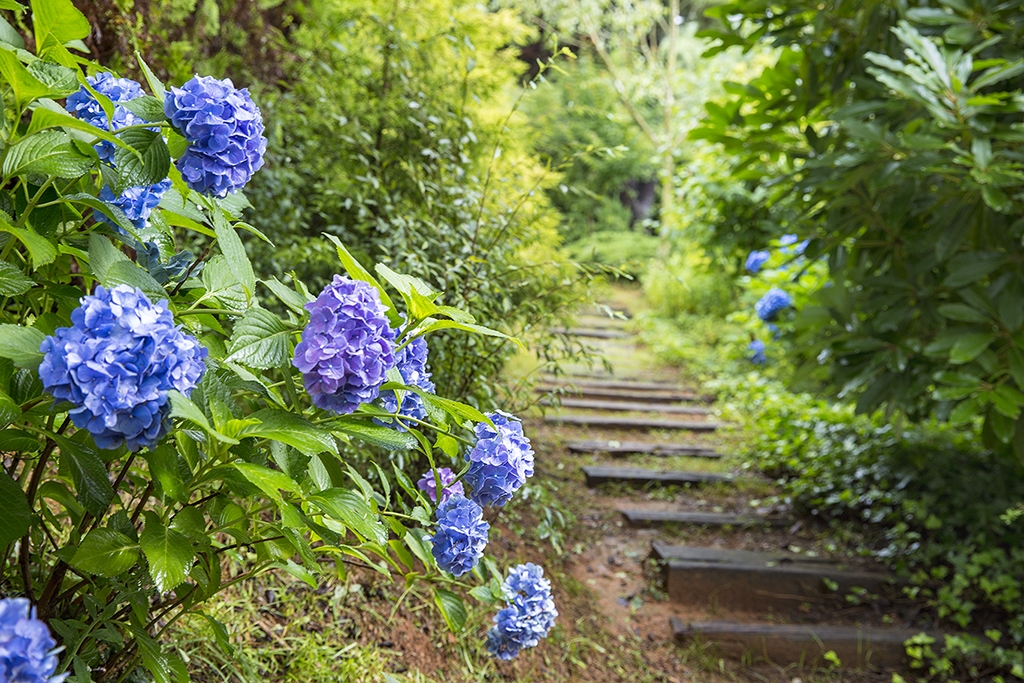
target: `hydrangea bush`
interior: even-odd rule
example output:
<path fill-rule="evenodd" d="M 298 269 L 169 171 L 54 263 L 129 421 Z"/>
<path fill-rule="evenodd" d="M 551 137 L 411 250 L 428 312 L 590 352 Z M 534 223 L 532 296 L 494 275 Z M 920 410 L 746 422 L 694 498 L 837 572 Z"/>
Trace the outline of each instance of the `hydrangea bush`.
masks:
<path fill-rule="evenodd" d="M 245 90 L 205 75 L 167 89 L 140 60 L 147 86 L 104 72 L 70 51 L 90 28 L 69 0 L 33 2 L 36 55 L 0 46 L 4 114 L 0 126 L 0 450 L 6 455 L 0 478 L 0 549 L 5 593 L 24 596 L 0 602 L 0 680 L 111 682 L 137 677 L 140 665 L 159 683 L 187 680 L 187 666 L 160 638 L 166 628 L 235 581 L 277 569 L 316 586 L 320 572 L 345 570 L 338 557 L 354 554 L 383 574 L 395 573 L 436 607 L 454 632 L 466 628 L 467 612 L 458 591 L 520 611 L 504 623 L 502 658 L 533 644 L 549 630 L 554 611 L 549 590 L 540 608 L 527 589 L 500 590 L 500 569 L 485 554 L 489 526 L 482 507 L 504 505 L 533 473 L 533 453 L 518 419 L 438 397 L 426 365 L 430 335 L 441 330 L 509 337 L 476 324 L 471 314 L 443 304 L 428 284 L 380 265 L 371 274 L 333 237 L 339 274 L 317 297 L 298 279 L 260 278 L 248 257 L 244 240 L 262 239 L 259 226 L 241 221 L 245 184 L 260 167 L 266 146 L 260 112 Z M 360 472 L 342 457 L 343 449 L 365 445 L 414 453 L 430 462 L 430 471 L 417 485 L 397 466 Z M 185 242 L 201 247 L 198 257 L 179 247 Z M 441 458 L 462 471 L 437 466 Z"/>

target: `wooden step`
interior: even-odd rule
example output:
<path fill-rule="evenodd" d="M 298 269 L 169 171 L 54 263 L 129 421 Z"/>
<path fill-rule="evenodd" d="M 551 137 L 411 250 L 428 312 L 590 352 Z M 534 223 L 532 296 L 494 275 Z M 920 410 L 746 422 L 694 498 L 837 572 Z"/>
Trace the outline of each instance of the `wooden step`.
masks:
<path fill-rule="evenodd" d="M 698 472 L 659 470 L 631 467 L 589 466 L 583 466 L 587 486 L 591 487 L 606 483 L 622 483 L 634 485 L 646 485 L 650 484 L 667 485 L 682 485 L 727 482 L 732 481 L 732 477 L 728 475 Z"/>
<path fill-rule="evenodd" d="M 601 400 L 565 397 L 560 400 L 561 407 L 566 408 L 588 409 L 623 412 L 647 412 L 665 414 L 675 414 L 706 415 L 710 413 L 710 409 L 702 407 L 674 405 L 654 405 L 640 402 Z M 540 402 L 544 405 L 551 405 L 552 401 L 543 398 Z"/>
<path fill-rule="evenodd" d="M 607 317 L 607 312 L 610 311 L 617 316 L 621 316 L 628 320 L 634 316 L 626 309 L 618 306 L 609 306 L 603 305 L 600 307 L 589 307 L 580 311 L 580 314 L 586 316 L 598 316 Z"/>
<path fill-rule="evenodd" d="M 543 379 L 549 383 L 569 383 L 581 387 L 611 389 L 623 389 L 639 391 L 654 390 L 687 391 L 686 389 L 670 382 L 657 382 L 646 380 L 626 378 L 615 378 L 606 375 L 580 374 L 569 374 L 556 377 L 546 374 Z"/>
<path fill-rule="evenodd" d="M 630 525 L 640 527 L 676 524 L 715 527 L 731 526 L 736 527 L 787 527 L 792 525 L 793 520 L 789 519 L 761 515 L 720 513 L 689 511 L 668 511 L 625 509 L 620 508 L 619 511 L 625 518 Z"/>
<path fill-rule="evenodd" d="M 571 415 L 558 414 L 545 416 L 545 422 L 572 425 L 584 425 L 592 427 L 598 427 L 632 429 L 655 429 L 701 431 L 715 431 L 724 425 L 720 423 L 705 421 L 680 421 L 662 418 L 609 416 L 589 414 Z"/>
<path fill-rule="evenodd" d="M 803 603 L 827 603 L 838 602 L 855 588 L 864 588 L 871 594 L 885 593 L 894 580 L 887 573 L 848 569 L 828 559 L 791 555 L 669 545 L 655 542 L 653 555 L 664 561 L 667 590 L 672 601 L 701 608 L 723 608 L 757 612 L 798 613 Z M 837 587 L 835 591 L 828 589 L 827 581 Z"/>
<path fill-rule="evenodd" d="M 627 339 L 634 336 L 629 333 L 617 330 L 590 328 L 561 328 L 557 327 L 548 329 L 553 334 L 562 334 L 571 336 L 604 339 Z"/>
<path fill-rule="evenodd" d="M 598 329 L 616 329 L 621 330 L 627 328 L 631 322 L 627 319 L 596 314 L 585 314 L 576 317 L 576 326 L 585 328 Z"/>
<path fill-rule="evenodd" d="M 713 401 L 713 397 L 706 395 L 700 395 L 694 392 L 664 389 L 650 390 L 613 389 L 583 386 L 574 386 L 572 382 L 564 384 L 556 384 L 546 383 L 536 386 L 534 391 L 542 394 L 557 393 L 585 398 L 607 398 L 648 403 L 702 402 L 707 403 Z"/>
<path fill-rule="evenodd" d="M 791 664 L 798 664 L 810 671 L 830 664 L 823 656 L 831 650 L 838 657 L 843 668 L 901 668 L 905 663 L 904 641 L 921 632 L 917 630 L 823 625 L 744 623 L 728 621 L 700 621 L 687 623 L 676 617 L 671 617 L 670 621 L 676 643 L 683 644 L 696 640 L 713 644 L 723 655 L 744 661 L 767 661 L 784 667 Z"/>
<path fill-rule="evenodd" d="M 604 440 L 576 440 L 567 442 L 568 451 L 580 453 L 606 453 L 610 455 L 645 454 L 660 456 L 683 456 L 721 459 L 722 454 L 710 448 L 701 446 L 680 444 L 668 444 L 653 442 Z"/>

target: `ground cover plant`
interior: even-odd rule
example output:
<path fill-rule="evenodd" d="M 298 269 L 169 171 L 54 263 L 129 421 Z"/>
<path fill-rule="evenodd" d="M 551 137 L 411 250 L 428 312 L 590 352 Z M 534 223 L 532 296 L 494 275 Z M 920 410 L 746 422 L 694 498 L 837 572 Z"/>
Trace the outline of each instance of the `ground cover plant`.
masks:
<path fill-rule="evenodd" d="M 226 630 L 203 606 L 220 592 L 274 568 L 315 586 L 317 574 L 345 575 L 347 563 L 425 586 L 452 632 L 466 625 L 465 593 L 496 608 L 486 647 L 496 658 L 511 659 L 549 633 L 557 613 L 542 568 L 529 562 L 506 571 L 484 556 L 489 531 L 482 507 L 505 505 L 533 473 L 533 452 L 517 418 L 440 397 L 426 365 L 433 333 L 446 330 L 513 341 L 504 333 L 478 324 L 469 312 L 445 304 L 441 290 L 380 264 L 373 275 L 332 235 L 337 274 L 315 294 L 298 278 L 257 277 L 243 240 L 269 240 L 255 225 L 240 218 L 248 202 L 242 190 L 261 169 L 268 146 L 261 111 L 247 90 L 215 76 L 193 76 L 179 87 L 162 83 L 139 56 L 145 84 L 118 77 L 79 55 L 90 24 L 68 0 L 37 0 L 28 8 L 6 0 L 0 56 L 4 116 L 0 124 L 0 265 L 3 290 L 0 329 L 0 400 L 3 418 L 0 541 L 4 561 L 0 607 L 0 673 L 6 681 L 124 681 L 144 672 L 158 682 L 187 680 L 185 663 L 158 640 L 183 615 L 201 615 L 218 642 Z M 369 462 L 361 472 L 343 454 L 365 445 L 420 452 L 431 466 L 417 484 L 398 467 Z M 14 28 L 31 26 L 30 42 Z"/>

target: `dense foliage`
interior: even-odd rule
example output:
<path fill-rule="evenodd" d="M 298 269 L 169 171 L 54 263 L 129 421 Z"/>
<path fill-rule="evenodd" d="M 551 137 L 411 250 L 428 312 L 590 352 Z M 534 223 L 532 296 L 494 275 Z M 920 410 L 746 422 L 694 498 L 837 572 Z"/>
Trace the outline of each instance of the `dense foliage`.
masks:
<path fill-rule="evenodd" d="M 241 192 L 261 167 L 268 148 L 262 113 L 248 93 L 228 80 L 196 75 L 181 87 L 168 87 L 139 59 L 147 86 L 101 72 L 98 65 L 78 55 L 91 26 L 69 0 L 34 0 L 30 12 L 14 1 L 0 0 L 0 96 L 0 421 L 4 471 L 0 475 L 0 591 L 27 597 L 0 602 L 0 654 L 4 680 L 121 681 L 142 666 L 157 683 L 188 680 L 186 663 L 159 637 L 186 614 L 204 615 L 217 641 L 227 643 L 225 626 L 202 611 L 221 590 L 275 568 L 316 587 L 318 574 L 346 575 L 346 564 L 404 579 L 408 590 L 431 600 L 453 632 L 466 625 L 462 574 L 472 574 L 476 599 L 497 606 L 519 603 L 494 562 L 484 557 L 488 529 L 481 506 L 505 504 L 533 472 L 533 453 L 517 419 L 437 396 L 425 376 L 435 332 L 458 332 L 496 340 L 494 347 L 467 346 L 466 366 L 481 372 L 489 360 L 471 361 L 474 353 L 501 354 L 511 339 L 447 302 L 440 288 L 379 263 L 371 275 L 334 235 L 321 236 L 334 276 L 317 296 L 294 274 L 287 282 L 255 269 L 244 243 L 269 240 L 259 229 L 266 217 Z M 464 476 L 470 499 L 453 492 L 435 508 L 401 469 L 345 457 L 372 445 L 426 459 L 435 490 L 454 490 Z M 516 646 L 531 647 L 552 628 L 550 592 L 524 616 L 529 633 Z M 13 26 L 31 24 L 34 53 Z M 437 459 L 464 466 L 457 476 L 436 466 Z M 51 629 L 64 650 L 55 661 L 47 629 Z"/>

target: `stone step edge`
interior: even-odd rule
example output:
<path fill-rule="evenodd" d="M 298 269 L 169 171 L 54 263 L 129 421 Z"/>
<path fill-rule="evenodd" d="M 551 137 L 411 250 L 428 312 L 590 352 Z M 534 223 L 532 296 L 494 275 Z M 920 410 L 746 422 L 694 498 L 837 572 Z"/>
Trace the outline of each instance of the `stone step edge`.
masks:
<path fill-rule="evenodd" d="M 645 484 L 649 483 L 672 484 L 676 485 L 718 483 L 731 483 L 735 480 L 731 475 L 699 472 L 664 470 L 654 470 L 643 468 L 599 466 L 582 466 L 588 488 L 601 484 L 610 483 Z"/>
<path fill-rule="evenodd" d="M 723 458 L 723 454 L 707 447 L 671 444 L 663 444 L 655 442 L 603 440 L 572 440 L 567 443 L 567 449 L 573 452 L 598 453 L 607 453 L 613 455 L 621 455 L 633 453 L 640 454 L 647 454 L 666 457 L 673 456 L 683 456 L 716 459 Z"/>
<path fill-rule="evenodd" d="M 703 407 L 674 405 L 652 404 L 634 401 L 618 401 L 594 399 L 563 397 L 557 403 L 563 408 L 598 410 L 621 412 L 636 412 L 657 414 L 667 416 L 683 414 L 688 415 L 707 415 L 711 413 L 711 409 Z M 539 401 L 540 405 L 551 406 L 557 402 L 544 398 Z"/>
<path fill-rule="evenodd" d="M 715 431 L 729 425 L 722 423 L 706 421 L 684 421 L 614 416 L 580 415 L 548 415 L 544 417 L 544 422 L 572 425 L 584 425 L 596 427 L 615 427 L 639 429 L 657 429 L 695 431 Z"/>
<path fill-rule="evenodd" d="M 793 525 L 793 520 L 784 518 L 759 515 L 742 515 L 738 514 L 691 511 L 664 511 L 618 508 L 619 512 L 631 526 L 652 526 L 662 524 L 677 524 L 698 526 L 721 527 L 728 526 L 744 528 L 749 527 L 787 527 Z"/>

